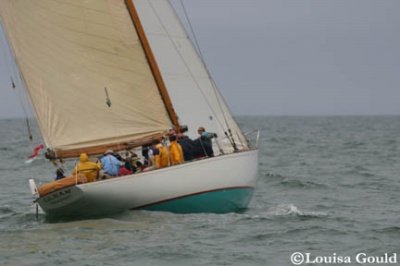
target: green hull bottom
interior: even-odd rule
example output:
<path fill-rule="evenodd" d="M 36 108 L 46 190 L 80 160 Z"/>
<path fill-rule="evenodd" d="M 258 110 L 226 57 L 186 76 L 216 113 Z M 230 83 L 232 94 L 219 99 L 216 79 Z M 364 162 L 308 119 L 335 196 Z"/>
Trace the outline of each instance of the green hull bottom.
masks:
<path fill-rule="evenodd" d="M 254 189 L 249 187 L 243 188 L 233 188 L 211 191 L 189 195 L 145 206 L 139 209 L 155 211 L 164 211 L 176 213 L 223 213 L 236 212 L 246 209 L 251 199 Z"/>

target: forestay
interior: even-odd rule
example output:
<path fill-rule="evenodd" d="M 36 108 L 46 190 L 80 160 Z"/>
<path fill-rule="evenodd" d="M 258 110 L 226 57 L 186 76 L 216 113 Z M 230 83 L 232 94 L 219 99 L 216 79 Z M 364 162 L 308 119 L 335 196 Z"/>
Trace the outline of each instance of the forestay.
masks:
<path fill-rule="evenodd" d="M 2 21 L 36 114 L 46 144 L 60 153 L 101 146 L 144 140 L 161 133 L 172 126 L 144 53 L 126 6 L 123 0 L 90 0 L 80 1 L 58 0 L 0 0 L 0 13 Z M 166 60 L 161 60 L 163 65 L 167 64 Z M 197 124 L 202 121 L 190 121 Z M 186 114 L 182 118 L 188 120 Z M 173 83 L 170 77 L 168 83 Z"/>
<path fill-rule="evenodd" d="M 231 143 L 225 136 L 225 132 L 229 129 L 231 129 L 233 137 L 239 149 L 244 149 L 248 148 L 247 142 L 233 118 L 217 89 L 213 87 L 213 84 L 200 58 L 192 44 L 173 8 L 168 0 L 133 0 L 150 44 L 167 87 L 175 109 L 179 116 L 180 124 L 188 124 L 192 138 L 196 136 L 196 130 L 199 125 L 204 126 L 207 130 L 218 134 L 220 143 L 225 152 L 231 152 L 233 149 Z"/>

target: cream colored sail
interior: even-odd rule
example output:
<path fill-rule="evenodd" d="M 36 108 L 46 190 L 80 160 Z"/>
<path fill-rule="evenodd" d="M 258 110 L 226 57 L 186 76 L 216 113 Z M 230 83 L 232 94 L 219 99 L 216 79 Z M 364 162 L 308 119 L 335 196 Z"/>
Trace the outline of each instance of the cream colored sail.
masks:
<path fill-rule="evenodd" d="M 59 151 L 77 150 L 104 145 L 119 144 L 151 137 L 171 127 L 171 122 L 166 111 L 133 24 L 123 0 L 0 0 L 0 16 L 18 65 L 34 107 L 41 131 L 47 146 Z"/>
<path fill-rule="evenodd" d="M 146 33 L 167 87 L 175 109 L 179 116 L 180 122 L 189 126 L 191 137 L 197 137 L 196 129 L 200 126 L 204 126 L 208 131 L 218 133 L 220 145 L 225 152 L 231 152 L 233 149 L 229 140 L 225 137 L 225 133 L 230 129 L 234 138 L 235 142 L 239 149 L 244 149 L 248 148 L 247 142 L 240 129 L 232 117 L 227 106 L 218 91 L 214 86 L 200 58 L 192 44 L 173 8 L 168 0 L 133 0 L 139 15 L 142 24 Z"/>

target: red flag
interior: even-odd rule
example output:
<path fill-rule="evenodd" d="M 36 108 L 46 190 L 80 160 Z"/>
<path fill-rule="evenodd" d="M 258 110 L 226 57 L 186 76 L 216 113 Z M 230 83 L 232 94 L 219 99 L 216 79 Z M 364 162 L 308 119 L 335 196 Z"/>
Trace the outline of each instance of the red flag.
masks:
<path fill-rule="evenodd" d="M 37 146 L 33 149 L 32 154 L 27 158 L 31 159 L 37 156 L 38 156 L 40 150 L 44 148 L 43 144 L 41 144 Z"/>

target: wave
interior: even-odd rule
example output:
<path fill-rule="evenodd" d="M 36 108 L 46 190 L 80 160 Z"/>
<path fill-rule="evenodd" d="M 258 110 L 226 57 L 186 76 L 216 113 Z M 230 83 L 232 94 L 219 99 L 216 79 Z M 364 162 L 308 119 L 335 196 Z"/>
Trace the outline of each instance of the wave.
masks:
<path fill-rule="evenodd" d="M 387 227 L 373 230 L 374 232 L 387 234 L 391 234 L 391 235 L 393 234 L 400 235 L 400 227 L 398 226 L 389 226 L 391 227 Z"/>
<path fill-rule="evenodd" d="M 306 211 L 298 210 L 300 209 L 293 204 L 281 204 L 267 210 L 267 215 L 272 216 L 293 216 L 306 217 L 310 217 L 319 218 L 328 216 L 327 213 L 322 212 Z"/>
<path fill-rule="evenodd" d="M 283 176 L 282 175 L 269 172 L 267 172 L 262 174 L 264 178 L 265 177 L 269 179 L 273 179 L 276 183 L 282 185 L 286 187 L 295 188 L 326 188 L 329 187 L 325 184 L 323 184 L 311 181 L 297 179 L 293 177 L 289 177 Z"/>
<path fill-rule="evenodd" d="M 279 183 L 285 186 L 296 188 L 327 188 L 327 185 L 314 182 L 310 181 L 295 180 L 291 180 L 287 178 L 286 178 Z"/>
<path fill-rule="evenodd" d="M 296 143 L 299 139 L 300 138 L 292 137 L 273 137 L 268 140 L 272 143 L 280 143 L 278 144 L 282 143 L 288 145 L 286 144 L 292 143 Z"/>
<path fill-rule="evenodd" d="M 296 206 L 293 204 L 280 204 L 278 205 L 270 208 L 265 211 L 255 215 L 253 214 L 242 214 L 242 215 L 245 219 L 268 220 L 278 218 L 294 217 L 307 218 L 324 218 L 328 216 L 328 214 L 324 212 L 308 211 L 301 210 Z"/>
<path fill-rule="evenodd" d="M 353 149 L 364 145 L 367 143 L 360 141 L 351 141 L 343 143 L 343 148 L 346 149 Z"/>
<path fill-rule="evenodd" d="M 5 206 L 0 206 L 0 214 L 5 214 L 14 212 L 13 211 L 13 209 L 8 205 L 3 205 Z"/>
<path fill-rule="evenodd" d="M 17 213 L 8 205 L 3 205 L 5 206 L 0 206 L 0 221 L 3 221 L 10 218 L 11 217 L 15 216 Z"/>
<path fill-rule="evenodd" d="M 349 176 L 353 176 L 353 175 L 365 177 L 373 177 L 376 175 L 372 170 L 360 165 L 351 165 L 349 168 L 349 166 L 345 168 L 341 171 L 344 175 Z"/>
<path fill-rule="evenodd" d="M 270 172 L 265 171 L 264 172 L 261 168 L 260 173 L 263 177 L 265 177 L 269 179 L 273 179 L 280 180 L 287 179 L 287 177 L 283 176 L 282 175 Z"/>

